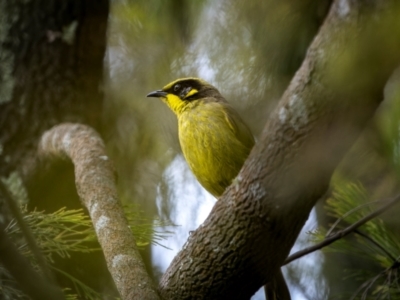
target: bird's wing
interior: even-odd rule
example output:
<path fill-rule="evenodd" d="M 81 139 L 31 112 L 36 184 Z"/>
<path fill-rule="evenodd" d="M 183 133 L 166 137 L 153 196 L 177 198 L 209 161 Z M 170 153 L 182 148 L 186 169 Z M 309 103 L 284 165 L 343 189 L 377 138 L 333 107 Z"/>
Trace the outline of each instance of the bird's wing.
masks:
<path fill-rule="evenodd" d="M 223 108 L 224 114 L 226 121 L 236 137 L 240 140 L 241 143 L 250 149 L 254 146 L 255 141 L 253 136 L 250 130 L 247 126 L 243 121 L 238 113 L 228 104 L 223 103 Z"/>

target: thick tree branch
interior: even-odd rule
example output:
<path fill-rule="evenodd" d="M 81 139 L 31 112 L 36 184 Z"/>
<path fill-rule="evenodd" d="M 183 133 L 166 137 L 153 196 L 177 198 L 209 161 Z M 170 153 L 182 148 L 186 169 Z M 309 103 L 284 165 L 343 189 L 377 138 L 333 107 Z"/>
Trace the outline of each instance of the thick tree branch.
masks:
<path fill-rule="evenodd" d="M 189 238 L 182 250 L 175 258 L 161 280 L 160 287 L 161 295 L 167 299 L 248 299 L 264 284 L 270 281 L 287 256 L 313 206 L 326 189 L 333 171 L 360 134 L 382 100 L 384 85 L 400 60 L 400 29 L 396 1 L 350 1 L 335 1 L 324 24 L 309 49 L 305 60 L 293 79 L 237 178 L 216 204 L 206 221 Z"/>
<path fill-rule="evenodd" d="M 75 179 L 77 190 L 83 204 L 87 208 L 93 223 L 99 241 L 106 259 L 108 268 L 113 278 L 122 299 L 159 299 L 154 287 L 146 271 L 118 198 L 115 182 L 113 165 L 106 153 L 102 139 L 94 130 L 87 126 L 78 124 L 63 124 L 54 127 L 43 134 L 39 147 L 39 155 L 43 158 L 53 157 L 58 158 L 68 158 L 73 162 L 75 169 Z"/>
<path fill-rule="evenodd" d="M 367 215 L 351 225 L 346 228 L 335 233 L 331 234 L 322 241 L 312 246 L 308 247 L 293 254 L 288 257 L 285 261 L 283 265 L 285 265 L 295 260 L 315 251 L 327 246 L 331 244 L 337 240 L 342 238 L 355 231 L 361 226 L 384 212 L 400 201 L 400 194 L 392 200 L 375 211 Z M 396 260 L 390 254 L 388 255 L 394 260 Z"/>

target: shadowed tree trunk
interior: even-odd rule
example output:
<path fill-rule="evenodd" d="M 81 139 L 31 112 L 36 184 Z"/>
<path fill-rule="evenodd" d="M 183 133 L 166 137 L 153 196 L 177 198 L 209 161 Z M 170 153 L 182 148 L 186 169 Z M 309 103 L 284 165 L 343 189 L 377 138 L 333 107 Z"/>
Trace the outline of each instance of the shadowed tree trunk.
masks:
<path fill-rule="evenodd" d="M 16 170 L 23 179 L 35 183 L 33 189 L 40 187 L 42 202 L 46 198 L 53 199 L 54 194 L 45 196 L 43 192 L 47 190 L 49 194 L 55 192 L 47 186 L 41 186 L 31 172 L 37 172 L 35 158 L 38 140 L 42 133 L 54 125 L 64 121 L 83 122 L 91 125 L 99 129 L 100 119 L 102 113 L 103 95 L 101 88 L 104 53 L 106 45 L 106 27 L 108 15 L 108 1 L 79 1 L 75 0 L 63 1 L 9 1 L 4 0 L 0 1 L 1 27 L 0 46 L 1 51 L 0 62 L 1 89 L 0 108 L 0 133 L 1 157 L 0 173 L 3 178 Z M 38 204 L 34 198 L 34 190 L 30 199 Z M 60 180 L 57 188 L 61 188 Z"/>
<path fill-rule="evenodd" d="M 103 73 L 103 63 L 106 45 L 106 29 L 109 10 L 109 4 L 107 0 L 94 1 L 90 0 L 43 1 L 39 0 L 25 1 L 1 0 L 0 5 L 0 173 L 1 179 L 10 178 L 23 182 L 27 190 L 30 206 L 49 211 L 56 210 L 64 206 L 69 208 L 81 207 L 75 188 L 72 164 L 63 162 L 49 168 L 37 160 L 36 155 L 39 138 L 47 130 L 57 124 L 67 121 L 89 124 L 99 130 L 102 115 L 103 97 L 102 85 Z M 92 279 L 92 286 L 103 289 L 110 280 L 101 254 L 95 254 L 97 261 L 80 258 L 90 264 L 86 269 L 90 269 L 95 273 L 106 275 L 107 280 L 102 277 L 86 276 Z"/>

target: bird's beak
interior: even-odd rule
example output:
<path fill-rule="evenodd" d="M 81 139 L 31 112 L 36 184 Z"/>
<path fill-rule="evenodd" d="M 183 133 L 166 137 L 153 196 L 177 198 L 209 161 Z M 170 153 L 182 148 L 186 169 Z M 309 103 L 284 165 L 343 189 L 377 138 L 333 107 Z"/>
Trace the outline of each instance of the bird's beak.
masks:
<path fill-rule="evenodd" d="M 151 93 L 147 94 L 147 97 L 159 97 L 166 98 L 167 94 L 168 93 L 161 90 L 156 90 L 158 91 L 149 92 Z"/>

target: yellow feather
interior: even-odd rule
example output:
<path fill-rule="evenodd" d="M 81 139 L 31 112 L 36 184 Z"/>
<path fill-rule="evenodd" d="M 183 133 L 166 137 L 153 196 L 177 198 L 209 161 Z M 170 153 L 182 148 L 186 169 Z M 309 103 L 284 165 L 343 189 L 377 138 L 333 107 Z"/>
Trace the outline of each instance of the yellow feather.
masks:
<path fill-rule="evenodd" d="M 185 99 L 189 98 L 189 97 L 194 95 L 194 94 L 198 93 L 198 90 L 193 88 L 186 94 L 187 95 L 183 98 Z"/>
<path fill-rule="evenodd" d="M 165 97 L 167 98 L 162 98 L 163 100 L 176 115 L 178 115 L 182 112 L 185 107 L 185 103 L 177 96 L 173 94 L 169 94 Z"/>

